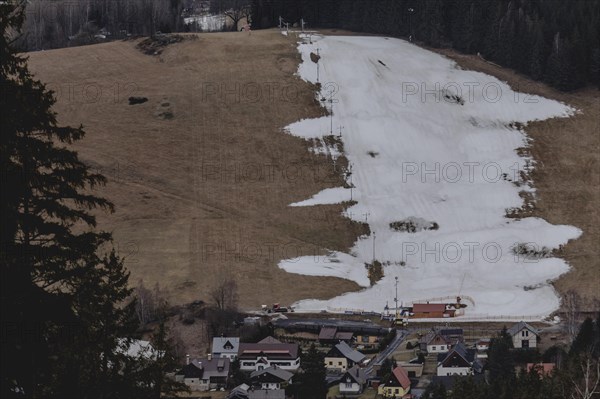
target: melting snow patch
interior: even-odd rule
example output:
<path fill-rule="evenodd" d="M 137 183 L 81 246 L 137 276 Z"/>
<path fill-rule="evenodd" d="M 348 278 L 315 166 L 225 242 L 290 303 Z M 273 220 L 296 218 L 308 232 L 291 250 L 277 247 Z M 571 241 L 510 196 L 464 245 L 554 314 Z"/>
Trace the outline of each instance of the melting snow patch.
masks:
<path fill-rule="evenodd" d="M 331 134 L 331 126 L 344 126 L 342 141 L 345 154 L 352 169 L 353 190 L 339 187 L 326 189 L 306 200 L 290 205 L 299 206 L 337 203 L 352 200 L 357 201 L 345 211 L 346 217 L 369 224 L 371 235 L 357 240 L 350 252 L 356 256 L 340 253 L 321 258 L 305 257 L 280 262 L 279 266 L 288 272 L 311 275 L 340 277 L 354 281 L 365 289 L 324 301 L 309 299 L 296 303 L 298 310 L 341 309 L 345 308 L 381 311 L 387 302 L 393 303 L 396 276 L 400 283 L 398 295 L 402 302 L 459 295 L 472 297 L 475 303 L 466 308 L 466 316 L 484 319 L 502 315 L 544 317 L 559 307 L 559 299 L 549 282 L 569 270 L 565 260 L 553 257 L 552 251 L 582 233 L 576 227 L 552 225 L 539 218 L 508 219 L 506 209 L 520 209 L 525 203 L 519 192 L 534 192 L 525 179 L 532 166 L 531 159 L 519 155 L 517 149 L 528 146 L 528 138 L 522 129 L 528 121 L 571 116 L 575 110 L 564 104 L 537 96 L 515 92 L 505 83 L 483 73 L 459 69 L 453 61 L 399 39 L 347 36 L 318 37 L 318 42 L 298 44 L 303 60 L 297 72 L 302 79 L 316 84 L 317 64 L 309 57 L 319 49 L 319 81 L 323 90 L 317 97 L 331 100 L 326 104 L 333 116 L 302 120 L 287 126 L 289 133 L 308 139 L 320 139 Z M 370 288 L 365 264 L 373 262 L 373 254 L 384 266 L 384 277 Z M 400 221 L 411 233 L 395 231 Z"/>

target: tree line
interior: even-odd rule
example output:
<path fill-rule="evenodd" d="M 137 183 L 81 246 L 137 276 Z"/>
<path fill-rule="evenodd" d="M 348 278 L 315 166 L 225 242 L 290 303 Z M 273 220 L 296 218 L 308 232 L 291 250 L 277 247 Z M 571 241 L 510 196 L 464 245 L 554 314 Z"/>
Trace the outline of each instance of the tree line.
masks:
<path fill-rule="evenodd" d="M 168 33 L 185 30 L 182 15 L 186 0 L 28 0 L 25 9 L 25 18 L 23 28 L 23 34 L 17 43 L 20 49 L 25 51 L 40 50 L 95 43 L 101 40 L 120 39 L 132 36 L 150 36 L 158 32 Z"/>
<path fill-rule="evenodd" d="M 478 54 L 505 67 L 512 68 L 537 80 L 541 80 L 561 90 L 573 90 L 591 83 L 600 86 L 600 0 L 563 1 L 559 0 L 303 0 L 254 0 L 252 11 L 253 28 L 266 28 L 278 25 L 280 15 L 287 22 L 298 23 L 303 17 L 309 28 L 335 28 L 407 38 L 435 47 L 450 47 L 465 53 Z"/>
<path fill-rule="evenodd" d="M 230 23 L 222 28 L 236 30 L 239 21 L 249 16 L 251 0 L 27 0 L 25 8 L 25 19 L 23 25 L 23 34 L 15 44 L 23 51 L 33 51 L 82 45 L 140 36 L 153 36 L 158 33 L 198 31 L 202 28 L 197 25 L 184 23 L 184 17 L 202 14 L 224 15 Z"/>

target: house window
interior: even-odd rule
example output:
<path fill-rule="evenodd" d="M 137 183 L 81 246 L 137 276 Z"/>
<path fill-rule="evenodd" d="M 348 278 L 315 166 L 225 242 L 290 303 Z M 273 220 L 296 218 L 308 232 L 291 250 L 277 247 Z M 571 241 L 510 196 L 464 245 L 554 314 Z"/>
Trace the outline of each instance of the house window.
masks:
<path fill-rule="evenodd" d="M 436 346 L 432 346 L 432 350 L 436 351 L 434 350 L 436 350 Z"/>
<path fill-rule="evenodd" d="M 399 394 L 399 388 L 396 388 L 395 390 L 395 394 Z"/>
<path fill-rule="evenodd" d="M 350 382 L 346 382 L 345 385 L 345 387 L 349 389 L 352 388 L 352 383 Z"/>
<path fill-rule="evenodd" d="M 369 341 L 369 336 L 361 336 L 361 342 L 364 343 L 368 343 Z"/>
<path fill-rule="evenodd" d="M 338 363 L 339 366 L 342 366 L 342 362 L 340 360 Z"/>
<path fill-rule="evenodd" d="M 332 366 L 333 365 L 333 361 L 329 361 L 329 365 Z"/>

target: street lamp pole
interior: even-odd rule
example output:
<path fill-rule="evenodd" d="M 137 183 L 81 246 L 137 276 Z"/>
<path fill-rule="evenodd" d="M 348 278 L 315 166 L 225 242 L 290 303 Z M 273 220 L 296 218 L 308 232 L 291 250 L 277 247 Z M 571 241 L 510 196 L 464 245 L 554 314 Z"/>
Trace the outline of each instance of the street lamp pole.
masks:
<path fill-rule="evenodd" d="M 396 314 L 396 321 L 399 317 L 398 306 L 398 284 L 399 280 L 397 276 L 395 278 L 395 296 Z"/>
<path fill-rule="evenodd" d="M 375 247 L 376 233 L 377 232 L 373 231 L 373 264 L 374 266 L 375 258 Z"/>
<path fill-rule="evenodd" d="M 412 42 L 412 14 L 414 11 L 414 9 L 412 8 L 408 8 L 409 16 L 409 41 Z"/>

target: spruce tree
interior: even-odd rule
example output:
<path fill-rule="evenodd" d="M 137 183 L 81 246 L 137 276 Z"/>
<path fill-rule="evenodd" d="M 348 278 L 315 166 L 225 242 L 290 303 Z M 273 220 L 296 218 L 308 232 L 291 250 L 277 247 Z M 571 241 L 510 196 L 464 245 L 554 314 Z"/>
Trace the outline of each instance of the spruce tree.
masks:
<path fill-rule="evenodd" d="M 325 399 L 327 395 L 328 389 L 326 383 L 326 369 L 324 361 L 324 354 L 317 350 L 313 343 L 308 351 L 301 357 L 301 364 L 302 372 L 295 378 L 294 383 L 295 387 L 294 391 L 296 399 Z"/>
<path fill-rule="evenodd" d="M 78 159 L 77 154 L 64 146 L 83 138 L 83 129 L 58 126 L 51 108 L 55 101 L 53 94 L 39 81 L 33 78 L 27 67 L 25 58 L 17 53 L 13 45 L 24 19 L 24 8 L 7 1 L 0 3 L 0 109 L 2 113 L 0 120 L 0 161 L 2 169 L 1 211 L 2 215 L 1 247 L 2 289 L 2 325 L 9 329 L 2 343 L 2 397 L 13 396 L 16 390 L 30 397 L 48 389 L 53 368 L 60 356 L 65 337 L 78 323 L 72 308 L 69 293 L 64 291 L 64 284 L 82 274 L 82 263 L 108 236 L 104 234 L 88 231 L 73 233 L 73 227 L 78 224 L 94 227 L 95 220 L 88 210 L 98 207 L 112 209 L 112 203 L 92 195 L 85 190 L 105 182 L 103 177 L 89 172 L 88 168 Z"/>
<path fill-rule="evenodd" d="M 59 126 L 52 108 L 56 100 L 53 93 L 29 72 L 25 59 L 12 47 L 24 20 L 24 3 L 0 2 L 0 111 L 2 186 L 0 201 L 2 217 L 1 229 L 2 341 L 1 397 L 88 398 L 132 397 L 130 388 L 136 386 L 136 380 L 124 374 L 119 352 L 119 337 L 131 335 L 136 326 L 133 322 L 133 304 L 124 304 L 131 293 L 127 286 L 129 276 L 122 263 L 113 253 L 106 256 L 97 255 L 104 244 L 109 244 L 110 234 L 95 231 L 96 220 L 91 211 L 97 208 L 111 211 L 113 207 L 109 201 L 94 195 L 93 188 L 105 183 L 105 178 L 90 171 L 69 146 L 84 137 L 83 127 Z"/>

